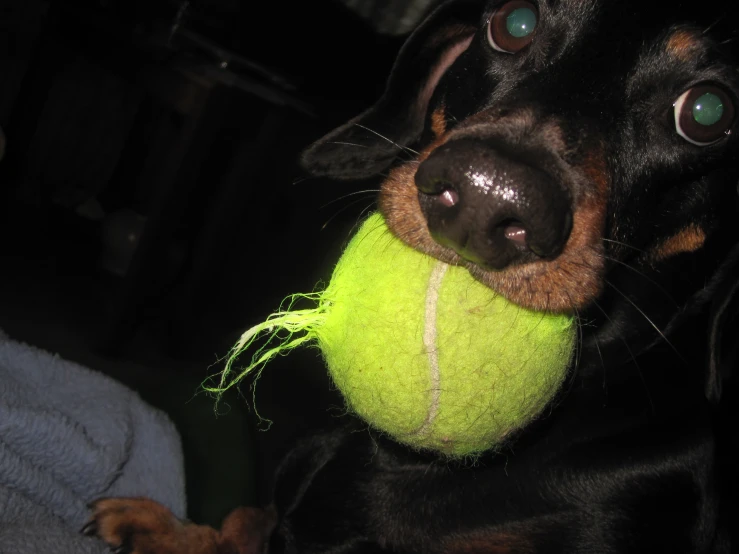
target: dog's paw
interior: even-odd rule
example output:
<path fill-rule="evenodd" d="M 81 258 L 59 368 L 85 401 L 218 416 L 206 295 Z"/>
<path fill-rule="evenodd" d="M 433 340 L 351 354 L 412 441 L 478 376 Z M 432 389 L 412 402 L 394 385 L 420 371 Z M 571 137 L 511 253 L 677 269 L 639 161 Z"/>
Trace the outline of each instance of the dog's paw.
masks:
<path fill-rule="evenodd" d="M 105 498 L 91 503 L 92 516 L 81 532 L 88 536 L 95 536 L 107 543 L 115 554 L 217 554 L 217 532 L 209 527 L 196 525 L 181 521 L 168 509 L 161 504 L 145 498 Z"/>

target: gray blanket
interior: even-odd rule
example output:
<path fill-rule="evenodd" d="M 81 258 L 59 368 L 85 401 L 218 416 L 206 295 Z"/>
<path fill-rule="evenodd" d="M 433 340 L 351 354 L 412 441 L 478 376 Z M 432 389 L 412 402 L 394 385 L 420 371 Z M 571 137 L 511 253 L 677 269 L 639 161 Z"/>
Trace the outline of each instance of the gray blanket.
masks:
<path fill-rule="evenodd" d="M 147 496 L 163 503 L 181 517 L 185 515 L 184 472 L 179 436 L 167 417 L 144 403 L 135 393 L 107 377 L 38 349 L 12 341 L 0 331 L 0 554 L 53 553 L 100 554 L 109 552 L 100 541 L 79 535 L 79 530 L 88 518 L 87 502 L 103 496 Z"/>

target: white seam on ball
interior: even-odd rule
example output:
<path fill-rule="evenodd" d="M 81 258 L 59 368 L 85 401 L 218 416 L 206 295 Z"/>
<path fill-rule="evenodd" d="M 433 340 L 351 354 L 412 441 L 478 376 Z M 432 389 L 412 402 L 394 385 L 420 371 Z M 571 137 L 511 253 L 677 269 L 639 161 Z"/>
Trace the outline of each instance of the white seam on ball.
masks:
<path fill-rule="evenodd" d="M 440 383 L 441 379 L 437 343 L 437 308 L 443 279 L 449 266 L 445 263 L 439 261 L 435 266 L 430 276 L 426 296 L 423 341 L 429 363 L 430 391 L 431 395 L 429 408 L 425 421 L 417 431 L 413 434 L 417 436 L 423 436 L 429 433 L 438 413 L 440 405 L 441 387 Z"/>

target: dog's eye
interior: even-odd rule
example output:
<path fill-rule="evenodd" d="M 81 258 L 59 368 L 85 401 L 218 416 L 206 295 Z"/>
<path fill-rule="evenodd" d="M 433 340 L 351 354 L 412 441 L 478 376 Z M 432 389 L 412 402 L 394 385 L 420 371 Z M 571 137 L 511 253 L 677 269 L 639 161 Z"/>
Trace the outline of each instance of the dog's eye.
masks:
<path fill-rule="evenodd" d="M 680 96 L 674 104 L 675 129 L 679 135 L 689 142 L 701 146 L 711 144 L 730 134 L 731 127 L 734 120 L 735 110 L 732 100 L 724 90 L 715 85 L 705 84 L 691 88 Z"/>
<path fill-rule="evenodd" d="M 533 39 L 538 22 L 538 11 L 535 4 L 525 0 L 513 0 L 498 8 L 490 19 L 488 27 L 488 41 L 495 50 L 508 53 L 516 53 L 529 44 Z"/>

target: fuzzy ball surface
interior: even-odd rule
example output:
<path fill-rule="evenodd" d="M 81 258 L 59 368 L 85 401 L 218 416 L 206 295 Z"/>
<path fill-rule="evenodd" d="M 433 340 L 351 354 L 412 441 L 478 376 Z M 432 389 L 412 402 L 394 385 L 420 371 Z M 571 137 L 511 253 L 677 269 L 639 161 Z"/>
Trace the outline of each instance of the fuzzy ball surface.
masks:
<path fill-rule="evenodd" d="M 495 448 L 510 434 L 538 417 L 554 397 L 567 374 L 575 343 L 575 326 L 572 316 L 531 311 L 517 306 L 478 282 L 462 267 L 451 266 L 413 250 L 391 234 L 379 213 L 369 217 L 348 245 L 323 296 L 327 315 L 316 334 L 333 380 L 346 399 L 349 409 L 379 430 L 412 447 L 439 451 L 453 458 L 472 455 Z"/>

